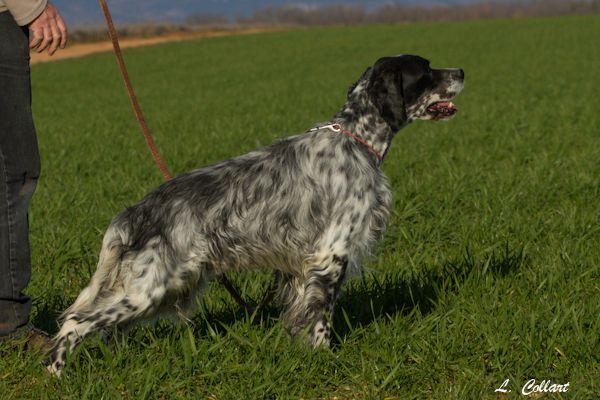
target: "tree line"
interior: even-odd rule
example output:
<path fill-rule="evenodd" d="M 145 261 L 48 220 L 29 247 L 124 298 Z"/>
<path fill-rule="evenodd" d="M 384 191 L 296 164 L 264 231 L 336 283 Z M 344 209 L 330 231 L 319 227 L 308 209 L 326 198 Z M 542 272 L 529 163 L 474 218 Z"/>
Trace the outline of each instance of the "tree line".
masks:
<path fill-rule="evenodd" d="M 430 6 L 408 6 L 400 4 L 391 4 L 372 9 L 349 5 L 337 5 L 317 7 L 298 6 L 294 5 L 272 6 L 257 10 L 249 16 L 238 16 L 232 22 L 222 16 L 206 14 L 189 15 L 186 22 L 190 25 L 222 25 L 227 24 L 246 25 L 286 25 L 311 26 L 344 25 L 383 23 L 403 23 L 429 21 L 449 21 L 479 19 L 506 18 L 539 17 L 600 13 L 600 0 L 515 0 L 508 2 L 482 1 L 477 3 L 447 6 L 442 5 Z"/>

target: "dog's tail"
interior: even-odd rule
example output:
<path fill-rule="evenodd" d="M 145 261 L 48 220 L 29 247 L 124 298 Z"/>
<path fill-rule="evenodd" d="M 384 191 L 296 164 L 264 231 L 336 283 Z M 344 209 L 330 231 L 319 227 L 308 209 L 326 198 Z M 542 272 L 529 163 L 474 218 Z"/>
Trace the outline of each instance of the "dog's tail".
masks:
<path fill-rule="evenodd" d="M 97 268 L 89 284 L 79 295 L 74 303 L 67 309 L 63 313 L 60 318 L 63 322 L 70 314 L 86 309 L 101 301 L 101 290 L 107 286 L 107 282 L 114 281 L 119 272 L 124 247 L 123 243 L 126 235 L 114 225 L 110 225 L 104 237 Z"/>

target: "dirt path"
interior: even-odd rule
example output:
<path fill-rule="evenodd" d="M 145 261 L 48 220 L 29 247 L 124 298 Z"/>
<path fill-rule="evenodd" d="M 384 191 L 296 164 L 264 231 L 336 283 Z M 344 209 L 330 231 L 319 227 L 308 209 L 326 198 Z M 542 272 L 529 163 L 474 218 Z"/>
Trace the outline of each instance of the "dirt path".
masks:
<path fill-rule="evenodd" d="M 217 37 L 252 34 L 282 30 L 280 29 L 252 28 L 226 31 L 212 31 L 181 33 L 176 33 L 150 38 L 141 38 L 119 39 L 121 49 L 127 48 L 152 45 L 169 42 L 178 41 L 191 40 L 200 38 Z M 63 50 L 58 50 L 53 56 L 49 56 L 46 51 L 42 53 L 31 52 L 31 65 L 35 64 L 85 56 L 91 54 L 102 52 L 113 51 L 112 44 L 109 40 L 105 42 L 85 43 L 69 45 Z"/>

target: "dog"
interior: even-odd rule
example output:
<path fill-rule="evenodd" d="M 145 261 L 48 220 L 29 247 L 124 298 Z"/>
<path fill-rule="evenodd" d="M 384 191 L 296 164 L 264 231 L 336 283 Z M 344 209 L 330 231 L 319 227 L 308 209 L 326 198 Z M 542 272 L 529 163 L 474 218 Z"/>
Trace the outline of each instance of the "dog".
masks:
<path fill-rule="evenodd" d="M 346 275 L 360 269 L 360 264 L 384 233 L 391 206 L 391 193 L 380 167 L 397 132 L 415 120 L 448 120 L 457 112 L 452 100 L 464 87 L 463 69 L 432 69 L 427 59 L 411 55 L 380 58 L 349 89 L 346 102 L 332 120 L 315 126 L 303 134 L 287 138 L 265 148 L 181 175 L 165 183 L 115 217 L 105 233 L 97 269 L 88 285 L 61 317 L 63 322 L 48 359 L 48 370 L 59 376 L 65 364 L 67 353 L 90 333 L 116 326 L 123 328 L 135 322 L 170 314 L 188 315 L 208 282 L 229 271 L 242 271 L 264 268 L 275 270 L 279 278 L 278 292 L 283 307 L 282 322 L 292 336 L 302 336 L 313 346 L 328 345 L 335 303 Z"/>

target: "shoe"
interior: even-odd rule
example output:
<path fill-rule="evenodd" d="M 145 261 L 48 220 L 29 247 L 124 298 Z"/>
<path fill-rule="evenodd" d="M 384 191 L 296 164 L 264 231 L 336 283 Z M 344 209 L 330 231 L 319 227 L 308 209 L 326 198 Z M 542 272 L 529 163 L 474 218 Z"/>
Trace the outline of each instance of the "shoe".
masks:
<path fill-rule="evenodd" d="M 46 353 L 51 349 L 53 342 L 49 334 L 35 327 L 31 324 L 27 324 L 8 335 L 0 336 L 0 344 L 9 344 L 13 347 L 22 346 L 24 351 L 42 352 Z"/>

